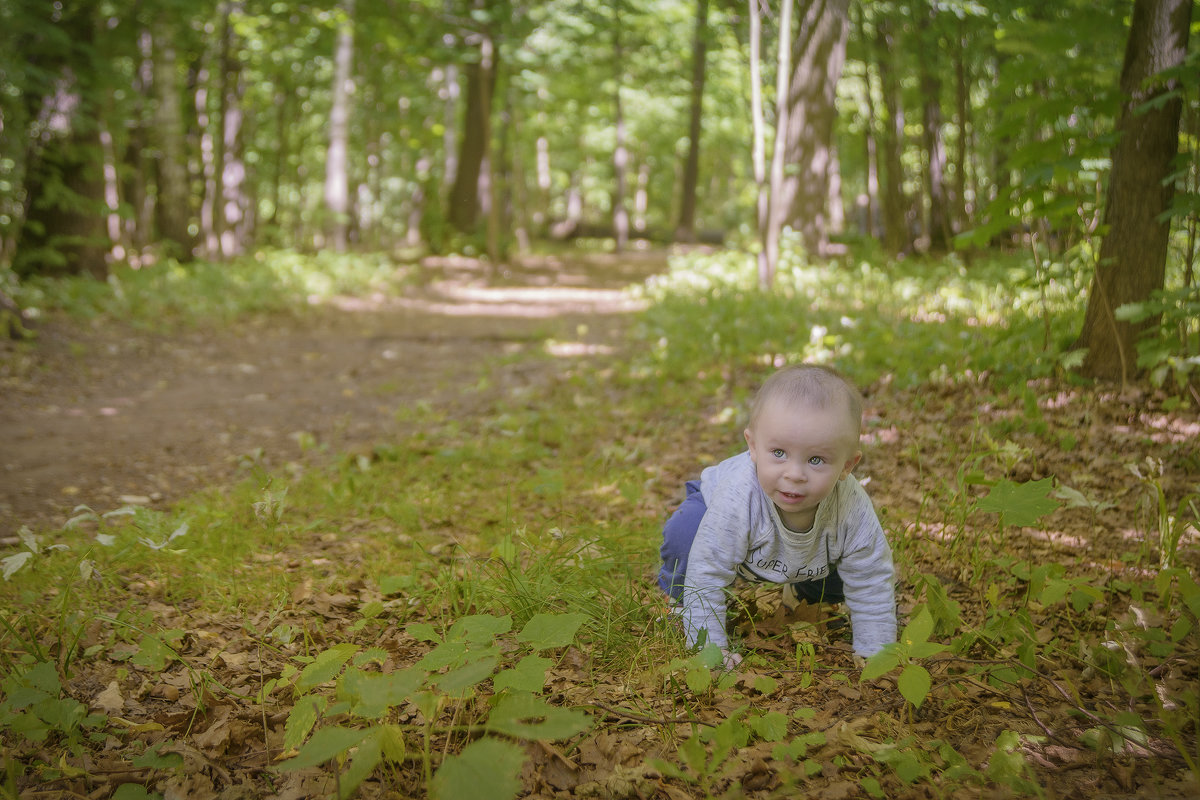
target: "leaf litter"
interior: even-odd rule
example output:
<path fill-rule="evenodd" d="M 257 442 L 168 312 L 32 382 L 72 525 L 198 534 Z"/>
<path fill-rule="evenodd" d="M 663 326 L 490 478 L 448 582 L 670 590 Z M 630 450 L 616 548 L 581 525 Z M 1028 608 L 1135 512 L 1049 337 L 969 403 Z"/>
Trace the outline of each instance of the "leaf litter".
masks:
<path fill-rule="evenodd" d="M 451 517 L 423 517 L 420 525 L 448 541 L 427 546 L 408 579 L 370 575 L 369 564 L 404 533 L 371 515 L 327 520 L 274 552 L 254 553 L 253 567 L 286 575 L 286 602 L 231 611 L 169 597 L 169 575 L 123 575 L 123 594 L 94 610 L 67 651 L 51 629 L 22 631 L 7 613 L 5 713 L 15 713 L 17 694 L 43 704 L 46 735 L 2 733 L 20 789 L 45 797 L 160 796 L 205 798 L 336 796 L 346 776 L 356 777 L 359 797 L 468 796 L 485 782 L 532 797 L 675 798 L 704 796 L 805 797 L 1195 796 L 1198 786 L 1179 752 L 1196 749 L 1197 632 L 1180 628 L 1179 606 L 1162 608 L 1139 591 L 1162 570 L 1156 502 L 1169 506 L 1196 489 L 1198 420 L 1194 410 L 1168 409 L 1162 396 L 1117 397 L 1048 383 L 1032 386 L 1041 401 L 1036 432 L 982 378 L 908 390 L 868 386 L 868 457 L 861 470 L 900 556 L 902 623 L 924 608 L 929 625 L 909 645 L 978 631 L 973 647 L 896 658 L 922 672 L 886 671 L 864 682 L 837 608 L 783 605 L 777 591 L 741 591 L 735 628 L 750 656 L 736 673 L 724 673 L 675 647 L 661 617 L 649 612 L 620 623 L 672 664 L 609 663 L 595 649 L 595 635 L 565 634 L 555 609 L 525 614 L 527 626 L 461 631 L 465 644 L 432 661 L 442 634 L 476 610 L 467 596 L 452 608 L 409 603 L 443 576 L 461 580 L 475 568 L 452 544 L 480 554 L 492 545 Z M 640 490 L 601 485 L 565 515 L 652 533 L 685 479 L 731 446 L 730 424 L 705 424 L 720 415 L 721 397 L 692 423 L 663 407 L 660 419 L 631 421 L 620 389 L 608 388 L 609 409 L 592 408 L 591 424 L 612 426 L 612 449 L 598 457 L 644 464 Z M 352 776 L 366 735 L 335 707 L 351 673 L 373 679 L 421 668 L 442 700 L 399 688 L 385 725 L 377 736 L 379 769 Z M 487 373 L 508 397 L 572 391 L 572 374 L 606 374 L 605 355 L 566 368 L 554 362 L 514 360 Z M 649 610 L 662 605 L 652 586 L 654 542 L 630 552 L 629 604 Z M 459 423 L 459 447 L 475 426 L 495 425 L 490 409 L 459 400 L 444 416 Z M 167 552 L 202 534 L 182 523 L 144 537 L 144 546 Z M 391 423 L 347 445 L 368 468 L 381 457 L 371 444 L 401 435 Z M 1196 530 L 1184 527 L 1172 565 L 1197 571 Z M 552 709 L 586 711 L 587 731 L 549 730 Z M 56 674 L 33 678 L 19 657 L 22 646 L 56 660 Z M 519 519 L 563 519 L 564 512 L 533 493 Z M 326 732 L 308 759 L 280 768 L 299 753 L 297 727 Z M 544 698 L 545 707 L 504 705 L 507 697 Z M 418 731 L 429 728 L 428 767 L 422 767 Z M 1157 714 L 1174 720 L 1177 727 L 1144 724 Z M 544 466 L 545 497 L 560 495 Z M 1019 624 L 1034 638 L 1004 635 Z"/>

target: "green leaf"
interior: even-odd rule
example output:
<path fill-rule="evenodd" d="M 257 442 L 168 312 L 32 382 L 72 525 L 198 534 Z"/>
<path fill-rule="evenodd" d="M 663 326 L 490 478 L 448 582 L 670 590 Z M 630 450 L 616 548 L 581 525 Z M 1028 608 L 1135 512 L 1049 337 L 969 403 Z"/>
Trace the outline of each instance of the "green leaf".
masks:
<path fill-rule="evenodd" d="M 333 680 L 338 674 L 347 661 L 359 650 L 359 646 L 349 643 L 338 644 L 319 654 L 301 673 L 295 685 L 297 691 L 302 692 Z"/>
<path fill-rule="evenodd" d="M 920 611 L 913 617 L 905 627 L 900 638 L 901 645 L 907 650 L 916 644 L 926 642 L 933 631 L 934 623 L 932 616 L 927 608 L 921 607 Z"/>
<path fill-rule="evenodd" d="M 419 641 L 438 642 L 441 638 L 434 627 L 428 623 L 418 622 L 407 625 L 406 632 Z"/>
<path fill-rule="evenodd" d="M 899 645 L 894 643 L 885 646 L 875 654 L 867 658 L 866 664 L 861 675 L 861 680 L 872 681 L 891 671 L 900 664 L 900 657 L 898 651 Z"/>
<path fill-rule="evenodd" d="M 701 665 L 696 665 L 688 669 L 685 675 L 685 683 L 692 692 L 696 694 L 700 694 L 706 691 L 712 685 L 712 672 L 708 667 Z"/>
<path fill-rule="evenodd" d="M 401 671 L 383 674 L 367 673 L 357 670 L 346 671 L 339 684 L 339 696 L 347 698 L 351 702 L 353 714 L 377 720 L 385 715 L 389 709 L 406 701 L 421 685 L 425 677 L 425 672 L 413 668 Z"/>
<path fill-rule="evenodd" d="M 373 773 L 382 759 L 382 748 L 377 729 L 373 729 L 370 735 L 360 742 L 348 768 L 340 777 L 338 782 L 339 792 L 338 796 L 343 800 L 351 796 L 362 782 Z"/>
<path fill-rule="evenodd" d="M 145 667 L 150 671 L 161 672 L 165 667 L 167 663 L 175 658 L 175 652 L 162 641 L 159 637 L 147 634 L 140 640 L 138 652 L 129 660 L 132 664 Z"/>
<path fill-rule="evenodd" d="M 443 668 L 461 663 L 468 652 L 466 642 L 447 642 L 437 646 L 423 657 L 415 666 L 420 669 L 429 672 L 436 671 Z"/>
<path fill-rule="evenodd" d="M 788 730 L 788 720 L 787 716 L 777 711 L 772 711 L 765 714 L 750 717 L 747 721 L 750 726 L 761 739 L 770 742 L 781 742 L 786 737 Z"/>
<path fill-rule="evenodd" d="M 320 716 L 326 709 L 328 702 L 324 696 L 316 695 L 306 695 L 299 698 L 289 714 L 285 724 L 283 745 L 285 750 L 296 748 L 301 744 L 315 725 Z"/>
<path fill-rule="evenodd" d="M 552 660 L 536 655 L 531 654 L 522 659 L 514 668 L 504 670 L 498 673 L 493 680 L 493 687 L 498 692 L 508 689 L 538 693 L 544 688 L 546 679 L 546 671 L 554 664 Z"/>
<path fill-rule="evenodd" d="M 364 729 L 353 729 L 337 726 L 329 726 L 317 730 L 295 757 L 279 764 L 277 768 L 286 771 L 321 765 L 346 752 L 357 745 L 366 737 L 369 731 Z"/>
<path fill-rule="evenodd" d="M 497 617 L 489 614 L 482 614 L 465 617 L 456 621 L 447 634 L 447 641 L 463 641 L 475 644 L 486 644 L 492 642 L 496 636 L 510 631 L 512 626 L 512 620 L 510 616 Z"/>
<path fill-rule="evenodd" d="M 485 727 L 490 731 L 524 739 L 556 740 L 569 738 L 583 732 L 591 726 L 591 718 L 584 712 L 578 709 L 566 709 L 549 705 L 541 698 L 531 694 L 517 693 L 502 696 L 489 716 Z"/>
<path fill-rule="evenodd" d="M 538 614 L 531 618 L 517 637 L 518 641 L 527 643 L 536 651 L 568 646 L 572 643 L 579 628 L 587 619 L 587 615 L 576 613 L 572 614 Z"/>
<path fill-rule="evenodd" d="M 489 655 L 470 662 L 465 665 L 442 676 L 434 676 L 429 680 L 434 683 L 444 692 L 453 695 L 459 694 L 483 681 L 492 675 L 498 663 L 498 657 L 494 655 Z"/>
<path fill-rule="evenodd" d="M 512 800 L 522 788 L 520 776 L 526 757 L 523 748 L 511 742 L 493 738 L 484 738 L 471 743 L 460 754 L 447 757 L 434 776 L 431 787 L 435 800 Z"/>
<path fill-rule="evenodd" d="M 183 765 L 183 755 L 173 752 L 160 755 L 158 751 L 163 746 L 170 742 L 159 742 L 150 746 L 140 755 L 130 760 L 134 767 L 141 769 L 172 769 Z"/>
<path fill-rule="evenodd" d="M 931 678 L 929 672 L 922 666 L 915 664 L 909 664 L 902 672 L 898 680 L 898 687 L 903 697 L 915 707 L 919 707 L 927 696 L 931 687 Z"/>
<path fill-rule="evenodd" d="M 1042 480 L 1017 484 L 1007 480 L 1001 480 L 991 488 L 988 495 L 978 501 L 975 507 L 979 511 L 999 513 L 1003 524 L 1024 527 L 1035 526 L 1040 518 L 1056 510 L 1061 503 L 1049 497 L 1053 487 L 1051 477 Z"/>

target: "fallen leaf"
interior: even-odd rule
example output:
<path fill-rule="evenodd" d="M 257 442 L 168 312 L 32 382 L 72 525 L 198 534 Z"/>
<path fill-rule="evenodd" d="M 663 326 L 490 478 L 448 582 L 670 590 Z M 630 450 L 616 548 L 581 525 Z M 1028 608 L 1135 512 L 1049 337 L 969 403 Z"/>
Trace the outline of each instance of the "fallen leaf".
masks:
<path fill-rule="evenodd" d="M 93 701 L 93 706 L 100 708 L 110 714 L 114 714 L 122 710 L 125 704 L 125 698 L 120 694 L 119 685 L 117 681 L 113 681 L 108 684 L 106 689 L 99 693 Z"/>

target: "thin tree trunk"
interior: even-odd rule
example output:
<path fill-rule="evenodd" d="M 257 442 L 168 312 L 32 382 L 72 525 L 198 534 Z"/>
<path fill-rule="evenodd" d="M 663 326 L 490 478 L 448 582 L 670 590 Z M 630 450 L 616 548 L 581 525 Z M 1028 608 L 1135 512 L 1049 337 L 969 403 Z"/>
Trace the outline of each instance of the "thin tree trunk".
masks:
<path fill-rule="evenodd" d="M 466 102 L 456 171 L 448 205 L 447 219 L 456 230 L 463 233 L 475 232 L 480 208 L 480 177 L 482 166 L 490 148 L 491 128 L 491 98 L 495 88 L 496 62 L 495 44 L 489 31 L 480 32 L 480 60 L 466 66 L 467 80 Z"/>
<path fill-rule="evenodd" d="M 933 54 L 938 52 L 937 34 L 932 25 L 937 13 L 937 7 L 920 0 L 918 15 L 918 29 L 921 35 L 922 49 L 927 55 L 919 61 L 919 83 L 923 100 L 922 140 L 925 153 L 926 172 L 925 177 L 928 206 L 927 234 L 930 252 L 944 253 L 949 247 L 949 227 L 945 181 L 945 147 L 942 131 L 941 93 L 942 83 Z"/>
<path fill-rule="evenodd" d="M 912 242 L 905 214 L 904 179 L 902 159 L 905 137 L 905 123 L 901 89 L 891 57 L 896 44 L 891 21 L 884 16 L 877 23 L 875 51 L 879 72 L 886 117 L 881 144 L 883 149 L 882 218 L 885 250 L 894 255 L 910 251 Z"/>
<path fill-rule="evenodd" d="M 347 245 L 347 235 L 350 214 L 348 148 L 352 68 L 354 49 L 354 0 L 342 0 L 342 12 L 344 16 L 339 25 L 335 49 L 331 108 L 329 124 L 330 135 L 327 148 L 324 199 L 328 216 L 329 246 L 336 252 L 345 252 Z"/>
<path fill-rule="evenodd" d="M 836 117 L 836 89 L 844 63 L 848 22 L 848 0 L 807 0 L 795 44 L 794 67 L 789 87 L 785 159 L 789 167 L 782 198 L 787 222 L 799 232 L 808 252 L 821 256 L 827 255 L 829 234 L 836 228 L 832 210 L 829 204 L 830 188 L 837 165 L 833 134 Z"/>
<path fill-rule="evenodd" d="M 791 20 L 793 8 L 793 0 L 782 0 L 777 57 L 777 78 L 775 104 L 776 110 L 776 124 L 774 146 L 769 175 L 769 189 L 764 236 L 765 263 L 760 268 L 760 287 L 768 290 L 773 284 L 779 257 L 780 239 L 790 200 L 784 197 L 785 184 L 784 165 L 787 135 L 790 124 L 789 81 L 791 74 Z"/>
<path fill-rule="evenodd" d="M 695 23 L 691 85 L 691 99 L 689 121 L 689 143 L 682 180 L 679 218 L 674 238 L 681 241 L 693 241 L 695 237 L 695 219 L 698 181 L 702 112 L 706 71 L 707 35 L 709 0 L 697 0 L 697 9 Z"/>
<path fill-rule="evenodd" d="M 622 91 L 624 63 L 624 57 L 621 33 L 620 2 L 613 4 L 613 48 L 615 80 L 614 100 L 615 132 L 616 139 L 613 156 L 613 166 L 615 185 L 613 197 L 613 222 L 614 246 L 617 253 L 622 252 L 627 245 L 629 233 L 629 220 L 625 202 L 627 191 L 628 152 L 626 142 L 627 133 L 622 102 Z"/>
<path fill-rule="evenodd" d="M 1112 151 L 1112 167 L 1104 218 L 1108 231 L 1103 240 L 1078 346 L 1088 349 L 1081 370 L 1088 377 L 1127 380 L 1136 373 L 1135 344 L 1140 333 L 1158 327 L 1156 317 L 1137 323 L 1117 319 L 1115 312 L 1124 304 L 1143 301 L 1164 285 L 1170 221 L 1160 217 L 1170 207 L 1175 182 L 1168 179 L 1178 148 L 1178 135 L 1182 104 L 1176 80 L 1154 80 L 1161 72 L 1182 65 L 1187 53 L 1192 0 L 1135 0 L 1120 84 L 1125 99 L 1117 125 L 1118 139 Z"/>
<path fill-rule="evenodd" d="M 749 0 L 750 24 L 750 77 L 753 141 L 753 172 L 757 191 L 756 216 L 756 228 L 760 242 L 757 256 L 759 284 L 765 288 L 771 285 L 774 264 L 768 261 L 767 249 L 765 245 L 767 238 L 767 215 L 769 204 L 769 189 L 766 178 L 765 153 L 765 127 L 763 117 L 761 63 L 761 17 L 757 0 Z"/>

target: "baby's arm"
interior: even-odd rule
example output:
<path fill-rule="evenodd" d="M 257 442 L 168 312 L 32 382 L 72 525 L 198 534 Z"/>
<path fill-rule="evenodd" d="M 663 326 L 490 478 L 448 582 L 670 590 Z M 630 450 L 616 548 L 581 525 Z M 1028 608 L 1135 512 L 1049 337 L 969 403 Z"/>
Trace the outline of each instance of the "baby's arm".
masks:
<path fill-rule="evenodd" d="M 878 652 L 885 644 L 895 642 L 897 633 L 893 561 L 891 551 L 869 500 L 864 499 L 868 506 L 853 514 L 856 524 L 847 542 L 847 548 L 838 566 L 838 572 L 843 581 L 845 598 L 850 614 L 855 654 L 866 657 Z"/>
<path fill-rule="evenodd" d="M 737 533 L 739 524 L 723 513 L 719 507 L 710 506 L 700 525 L 689 556 L 682 606 L 683 618 L 688 646 L 695 646 L 701 631 L 707 631 L 707 641 L 727 650 L 726 618 L 727 610 L 725 591 L 735 581 L 737 565 L 745 559 L 748 545 L 747 535 Z"/>

